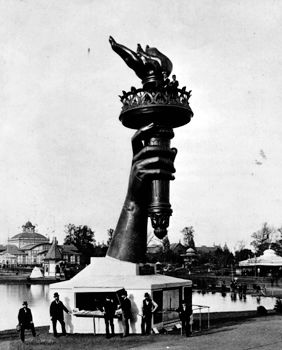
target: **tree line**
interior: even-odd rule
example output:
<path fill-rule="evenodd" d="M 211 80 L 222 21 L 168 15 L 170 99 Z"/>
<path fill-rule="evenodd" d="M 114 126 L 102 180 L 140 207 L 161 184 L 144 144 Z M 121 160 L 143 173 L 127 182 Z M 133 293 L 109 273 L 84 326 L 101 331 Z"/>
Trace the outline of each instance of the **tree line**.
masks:
<path fill-rule="evenodd" d="M 113 235 L 114 231 L 111 227 L 107 231 L 107 243 L 101 242 L 96 242 L 95 233 L 89 226 L 85 225 L 81 225 L 77 226 L 73 224 L 69 224 L 65 226 L 65 233 L 64 244 L 68 245 L 69 244 L 73 244 L 78 250 L 78 251 L 82 253 L 82 257 L 81 264 L 90 264 L 90 257 L 101 257 L 105 256 L 109 245 Z"/>
<path fill-rule="evenodd" d="M 225 242 L 224 246 L 219 245 L 215 246 L 211 251 L 205 252 L 197 252 L 194 235 L 196 234 L 193 226 L 187 226 L 181 230 L 183 246 L 187 248 L 192 248 L 197 255 L 197 264 L 202 265 L 209 264 L 214 266 L 229 267 L 237 264 L 241 261 L 252 257 L 261 255 L 266 249 L 271 247 L 278 255 L 282 256 L 282 227 L 276 228 L 265 222 L 259 230 L 251 234 L 251 240 L 250 244 L 253 248 L 253 250 L 246 248 L 244 242 L 240 241 L 233 254 Z M 96 242 L 95 233 L 88 225 L 81 225 L 77 226 L 73 224 L 69 224 L 65 226 L 65 233 L 64 244 L 73 244 L 82 254 L 84 260 L 83 263 L 88 264 L 90 261 L 90 257 L 104 257 L 114 234 L 114 230 L 110 227 L 107 231 L 107 239 L 106 243 L 102 242 Z M 167 235 L 164 239 L 157 241 L 162 248 L 157 254 L 147 254 L 147 262 L 153 262 L 159 261 L 163 262 L 181 263 L 183 258 L 171 250 L 169 239 Z M 150 245 L 154 236 L 149 233 L 147 245 Z"/>

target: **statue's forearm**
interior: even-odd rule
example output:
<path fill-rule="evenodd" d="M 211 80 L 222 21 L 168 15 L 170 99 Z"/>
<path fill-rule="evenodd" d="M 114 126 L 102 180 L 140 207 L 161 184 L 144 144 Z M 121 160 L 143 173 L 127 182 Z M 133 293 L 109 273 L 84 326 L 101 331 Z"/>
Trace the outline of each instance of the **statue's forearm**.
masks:
<path fill-rule="evenodd" d="M 117 259 L 133 262 L 145 262 L 145 257 L 147 242 L 147 209 L 141 205 L 127 199 L 126 199 L 120 215 L 116 229 L 107 253 L 107 255 Z"/>

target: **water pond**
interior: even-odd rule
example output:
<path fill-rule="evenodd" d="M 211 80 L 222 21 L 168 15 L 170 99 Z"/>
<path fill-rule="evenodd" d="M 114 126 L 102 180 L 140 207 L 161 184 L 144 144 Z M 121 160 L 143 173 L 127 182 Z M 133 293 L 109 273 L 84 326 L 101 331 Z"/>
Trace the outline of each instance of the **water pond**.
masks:
<path fill-rule="evenodd" d="M 273 309 L 275 304 L 276 298 L 270 297 L 262 297 L 258 298 L 255 296 L 247 294 L 244 298 L 240 298 L 238 294 L 224 293 L 226 294 L 218 293 L 208 293 L 202 294 L 202 292 L 194 291 L 192 298 L 193 305 L 202 305 L 210 307 L 210 312 L 238 311 L 249 311 L 256 310 L 258 306 L 263 305 L 267 310 Z"/>

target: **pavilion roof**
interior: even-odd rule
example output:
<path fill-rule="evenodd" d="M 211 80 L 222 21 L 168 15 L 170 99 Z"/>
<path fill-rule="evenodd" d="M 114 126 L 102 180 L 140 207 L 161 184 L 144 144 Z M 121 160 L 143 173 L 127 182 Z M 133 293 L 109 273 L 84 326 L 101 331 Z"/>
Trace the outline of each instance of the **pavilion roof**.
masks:
<path fill-rule="evenodd" d="M 264 252 L 261 256 L 252 258 L 239 262 L 239 266 L 241 267 L 262 266 L 282 266 L 282 257 L 277 255 L 274 250 L 270 249 L 268 249 L 264 251 Z"/>
<path fill-rule="evenodd" d="M 62 255 L 57 243 L 57 241 L 58 240 L 54 239 L 51 246 L 46 255 L 44 259 L 45 260 L 62 260 Z"/>

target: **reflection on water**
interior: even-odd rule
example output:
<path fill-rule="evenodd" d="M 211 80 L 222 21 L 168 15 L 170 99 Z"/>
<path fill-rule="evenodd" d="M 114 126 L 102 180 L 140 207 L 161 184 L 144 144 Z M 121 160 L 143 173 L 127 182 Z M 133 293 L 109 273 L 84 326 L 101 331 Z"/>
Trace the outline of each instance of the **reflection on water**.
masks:
<path fill-rule="evenodd" d="M 273 309 L 275 304 L 276 299 L 271 297 L 260 297 L 249 295 L 240 295 L 236 293 L 204 293 L 198 292 L 193 292 L 192 301 L 193 305 L 199 305 L 210 306 L 210 312 L 238 311 L 249 311 L 256 310 L 259 305 L 263 306 L 267 309 Z"/>
<path fill-rule="evenodd" d="M 0 330 L 11 329 L 15 329 L 17 322 L 18 310 L 22 307 L 22 303 L 24 300 L 28 301 L 29 306 L 32 310 L 33 318 L 35 326 L 41 326 L 48 325 L 50 320 L 49 313 L 49 294 L 48 296 L 49 286 L 47 285 L 42 285 L 4 284 L 0 284 L 1 315 L 0 320 Z"/>

